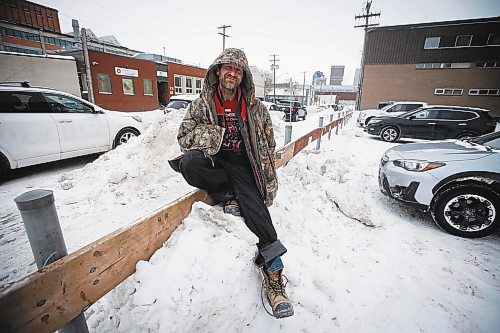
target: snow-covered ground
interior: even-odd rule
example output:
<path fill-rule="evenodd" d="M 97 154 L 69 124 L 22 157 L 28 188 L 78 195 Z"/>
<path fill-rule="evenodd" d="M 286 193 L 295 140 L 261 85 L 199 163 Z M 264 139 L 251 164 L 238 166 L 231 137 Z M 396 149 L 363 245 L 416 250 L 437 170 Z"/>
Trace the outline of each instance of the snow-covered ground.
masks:
<path fill-rule="evenodd" d="M 241 218 L 223 214 L 220 208 L 197 203 L 184 223 L 148 262 L 138 262 L 137 272 L 86 311 L 87 321 L 91 332 L 476 332 L 497 332 L 500 325 L 500 237 L 498 233 L 487 238 L 470 240 L 449 235 L 434 225 L 429 216 L 402 205 L 382 195 L 378 189 L 377 174 L 380 155 L 392 145 L 366 135 L 356 126 L 354 118 L 330 140 L 323 136 L 321 150 L 315 151 L 315 142 L 278 171 L 280 189 L 274 204 L 270 209 L 279 237 L 289 251 L 283 258 L 288 282 L 287 291 L 295 305 L 295 316 L 277 321 L 264 311 L 261 298 L 261 281 L 253 261 L 257 239 L 245 226 Z M 19 179 L 0 186 L 1 212 L 0 237 L 1 285 L 13 281 L 36 270 L 13 197 L 33 188 L 52 189 L 68 250 L 73 251 L 121 227 L 129 225 L 193 189 L 168 167 L 167 160 L 180 153 L 175 138 L 182 113 L 170 113 L 165 117 L 159 116 L 142 136 L 102 156 L 83 168 L 64 173 L 56 177 L 32 177 L 24 184 Z M 329 112 L 315 112 L 311 109 L 306 120 L 293 124 L 293 139 L 317 127 L 319 115 L 328 118 Z M 277 114 L 272 114 L 278 146 L 284 143 L 284 123 Z"/>

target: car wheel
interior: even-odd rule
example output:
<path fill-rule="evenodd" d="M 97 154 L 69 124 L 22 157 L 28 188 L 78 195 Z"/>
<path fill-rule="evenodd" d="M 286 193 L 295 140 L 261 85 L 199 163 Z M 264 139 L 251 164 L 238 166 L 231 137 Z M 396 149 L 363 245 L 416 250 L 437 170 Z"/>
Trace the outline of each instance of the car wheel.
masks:
<path fill-rule="evenodd" d="M 114 142 L 114 148 L 115 148 L 120 145 L 126 143 L 130 140 L 130 138 L 140 135 L 140 133 L 138 130 L 131 128 L 125 128 L 120 131 L 116 136 Z"/>
<path fill-rule="evenodd" d="M 3 182 L 6 178 L 10 169 L 9 163 L 7 159 L 4 155 L 0 153 L 0 182 Z"/>
<path fill-rule="evenodd" d="M 471 238 L 483 237 L 491 234 L 499 228 L 500 220 L 500 194 L 491 188 L 480 184 L 460 184 L 447 189 L 437 195 L 431 206 L 431 214 L 436 224 L 444 230 L 451 234 L 462 237 Z"/>
<path fill-rule="evenodd" d="M 388 126 L 388 127 L 383 128 L 381 132 L 380 131 L 380 136 L 383 141 L 390 142 L 395 142 L 399 137 L 399 131 L 396 127 L 392 126 Z"/>

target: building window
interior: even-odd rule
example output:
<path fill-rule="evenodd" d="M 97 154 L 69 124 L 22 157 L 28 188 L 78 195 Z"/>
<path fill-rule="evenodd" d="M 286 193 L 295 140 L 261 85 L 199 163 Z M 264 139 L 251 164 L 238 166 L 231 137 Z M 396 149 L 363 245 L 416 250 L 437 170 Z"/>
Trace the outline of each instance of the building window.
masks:
<path fill-rule="evenodd" d="M 487 45 L 500 45 L 500 34 L 489 34 L 488 38 Z"/>
<path fill-rule="evenodd" d="M 434 49 L 439 47 L 440 39 L 440 37 L 428 37 L 425 39 L 424 48 L 425 49 Z"/>
<path fill-rule="evenodd" d="M 479 68 L 500 68 L 500 62 L 478 62 L 477 64 L 476 62 L 476 67 Z"/>
<path fill-rule="evenodd" d="M 434 92 L 435 95 L 455 96 L 459 96 L 463 94 L 463 89 L 447 88 L 436 88 Z"/>
<path fill-rule="evenodd" d="M 111 86 L 110 76 L 109 74 L 105 74 L 99 73 L 98 75 L 97 73 L 98 89 L 99 93 L 104 94 L 110 94 L 112 93 Z"/>
<path fill-rule="evenodd" d="M 455 46 L 456 47 L 467 47 L 471 45 L 472 37 L 472 35 L 460 35 L 456 37 Z"/>
<path fill-rule="evenodd" d="M 153 96 L 153 81 L 150 79 L 145 79 L 143 80 L 144 88 L 144 95 L 151 96 Z"/>
<path fill-rule="evenodd" d="M 469 95 L 472 96 L 499 96 L 500 89 L 470 89 L 469 91 Z"/>
<path fill-rule="evenodd" d="M 419 63 L 421 64 L 416 64 L 416 69 L 466 69 L 471 67 L 471 63 Z"/>
<path fill-rule="evenodd" d="M 182 93 L 182 77 L 178 76 L 175 76 L 174 78 L 175 92 L 178 93 Z"/>
<path fill-rule="evenodd" d="M 129 78 L 122 78 L 122 82 L 123 92 L 124 95 L 134 95 L 134 88 L 133 79 Z"/>
<path fill-rule="evenodd" d="M 192 78 L 186 78 L 186 92 L 187 94 L 191 94 L 193 93 Z"/>
<path fill-rule="evenodd" d="M 196 79 L 196 88 L 195 92 L 196 94 L 200 94 L 202 90 L 202 79 Z"/>

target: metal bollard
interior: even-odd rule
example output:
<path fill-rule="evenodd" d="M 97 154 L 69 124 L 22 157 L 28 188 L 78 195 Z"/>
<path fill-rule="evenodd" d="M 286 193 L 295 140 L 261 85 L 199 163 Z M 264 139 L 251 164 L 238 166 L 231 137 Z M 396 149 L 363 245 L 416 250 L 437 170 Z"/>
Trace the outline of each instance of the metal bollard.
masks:
<path fill-rule="evenodd" d="M 285 125 L 285 141 L 284 145 L 287 145 L 290 141 L 291 143 L 292 130 L 292 126 L 290 125 Z"/>
<path fill-rule="evenodd" d="M 333 121 L 333 114 L 330 115 L 329 123 L 331 124 Z M 331 126 L 330 129 L 328 133 L 328 139 L 331 140 Z"/>
<path fill-rule="evenodd" d="M 320 136 L 317 140 L 316 150 L 319 150 L 320 149 L 321 141 L 321 134 Z M 323 124 L 323 118 L 325 117 L 320 117 L 319 120 L 319 128 L 322 128 Z"/>
<path fill-rule="evenodd" d="M 17 196 L 14 200 L 21 214 L 22 218 L 38 269 L 40 269 L 57 260 L 67 255 L 67 251 L 54 203 L 54 199 L 53 192 L 49 190 L 36 189 Z M 84 314 L 82 313 L 57 331 L 61 333 L 89 333 Z"/>

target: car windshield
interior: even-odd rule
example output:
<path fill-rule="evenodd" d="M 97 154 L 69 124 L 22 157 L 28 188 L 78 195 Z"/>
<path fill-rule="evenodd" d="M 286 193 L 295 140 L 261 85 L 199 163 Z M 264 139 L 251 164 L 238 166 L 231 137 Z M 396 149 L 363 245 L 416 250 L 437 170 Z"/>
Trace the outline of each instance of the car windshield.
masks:
<path fill-rule="evenodd" d="M 173 100 L 168 103 L 167 108 L 180 109 L 186 108 L 187 107 L 189 103 L 186 101 L 177 100 Z"/>
<path fill-rule="evenodd" d="M 397 116 L 399 118 L 407 118 L 414 114 L 419 112 L 424 109 L 424 107 L 420 107 L 420 108 L 415 109 Z"/>
<path fill-rule="evenodd" d="M 468 141 L 486 146 L 495 149 L 500 149 L 500 131 L 496 131 L 498 132 L 495 132 L 478 137 L 470 139 Z"/>

